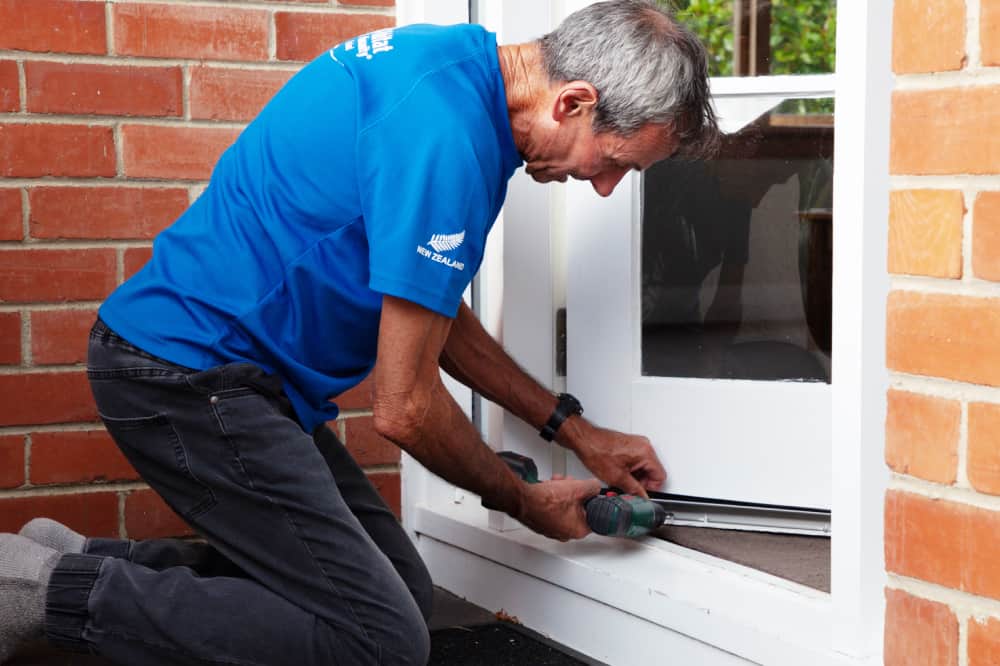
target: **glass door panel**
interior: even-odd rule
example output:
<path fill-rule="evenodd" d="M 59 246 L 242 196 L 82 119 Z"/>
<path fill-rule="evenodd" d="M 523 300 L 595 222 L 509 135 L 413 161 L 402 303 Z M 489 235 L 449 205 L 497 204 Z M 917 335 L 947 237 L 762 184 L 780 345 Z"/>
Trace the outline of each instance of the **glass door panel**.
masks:
<path fill-rule="evenodd" d="M 667 160 L 652 167 L 643 175 L 641 257 L 642 376 L 830 382 L 831 316 L 833 124 L 833 99 L 763 100 L 771 107 L 734 133 L 727 134 L 717 158 L 701 162 Z M 753 104 L 739 103 L 740 111 Z"/>

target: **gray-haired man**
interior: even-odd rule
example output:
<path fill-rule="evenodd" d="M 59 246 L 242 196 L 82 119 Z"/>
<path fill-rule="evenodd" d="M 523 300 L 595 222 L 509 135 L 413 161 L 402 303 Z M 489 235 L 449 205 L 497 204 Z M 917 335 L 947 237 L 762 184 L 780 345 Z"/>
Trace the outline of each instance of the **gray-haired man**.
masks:
<path fill-rule="evenodd" d="M 323 422 L 336 417 L 335 397 L 375 370 L 375 428 L 437 474 L 475 493 L 539 533 L 563 540 L 588 534 L 582 502 L 599 490 L 599 480 L 558 479 L 527 486 L 492 453 L 441 383 L 441 368 L 571 450 L 603 481 L 637 494 L 663 485 L 665 472 L 646 438 L 599 428 L 582 418 L 572 397 L 555 396 L 524 373 L 481 326 L 460 298 L 480 263 L 486 236 L 502 204 L 507 180 L 521 163 L 537 182 L 583 179 L 606 197 L 627 172 L 711 143 L 717 128 L 708 101 L 704 50 L 693 37 L 650 3 L 629 0 L 596 4 L 575 14 L 539 42 L 497 48 L 494 36 L 475 26 L 415 26 L 363 35 L 338 45 L 298 73 L 222 157 L 203 196 L 156 241 L 151 263 L 108 298 L 91 333 L 88 372 L 104 425 L 142 476 L 207 542 L 89 540 L 52 521 L 32 521 L 19 535 L 0 536 L 0 661 L 23 639 L 42 635 L 65 648 L 97 652 L 123 664 L 419 664 L 427 661 L 430 579 L 414 548 L 370 484 Z"/>

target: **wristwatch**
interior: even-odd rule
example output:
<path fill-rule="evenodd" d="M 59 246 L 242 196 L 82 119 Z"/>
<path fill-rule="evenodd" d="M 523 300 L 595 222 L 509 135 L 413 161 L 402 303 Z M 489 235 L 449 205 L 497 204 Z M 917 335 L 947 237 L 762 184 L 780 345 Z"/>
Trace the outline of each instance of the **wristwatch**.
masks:
<path fill-rule="evenodd" d="M 552 414 L 539 433 L 542 438 L 548 441 L 552 441 L 563 422 L 572 415 L 582 415 L 584 410 L 578 399 L 569 393 L 562 393 L 557 396 L 558 402 Z"/>

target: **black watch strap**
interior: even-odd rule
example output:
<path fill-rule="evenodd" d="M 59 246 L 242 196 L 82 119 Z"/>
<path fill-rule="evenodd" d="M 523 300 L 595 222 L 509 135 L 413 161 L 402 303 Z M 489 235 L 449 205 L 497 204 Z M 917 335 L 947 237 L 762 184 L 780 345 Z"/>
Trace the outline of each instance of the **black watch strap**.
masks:
<path fill-rule="evenodd" d="M 548 441 L 552 441 L 564 421 L 572 415 L 582 415 L 584 410 L 580 402 L 572 395 L 568 393 L 562 393 L 557 396 L 558 402 L 555 409 L 545 425 L 542 428 L 539 433 L 542 438 Z"/>

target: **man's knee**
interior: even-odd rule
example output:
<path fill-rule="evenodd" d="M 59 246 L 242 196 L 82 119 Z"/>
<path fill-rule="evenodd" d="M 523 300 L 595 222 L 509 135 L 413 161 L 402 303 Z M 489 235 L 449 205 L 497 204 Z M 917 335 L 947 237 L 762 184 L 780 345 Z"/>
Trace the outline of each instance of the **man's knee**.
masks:
<path fill-rule="evenodd" d="M 408 666 L 426 666 L 430 655 L 430 637 L 426 622 L 421 618 L 419 622 L 414 622 L 407 630 L 408 640 L 400 641 L 395 645 L 383 645 L 381 664 L 387 666 L 391 665 Z"/>
<path fill-rule="evenodd" d="M 381 609 L 377 614 L 369 612 L 353 631 L 334 625 L 328 625 L 330 642 L 341 645 L 346 656 L 350 656 L 350 660 L 345 662 L 360 666 L 369 664 L 381 666 L 426 666 L 430 651 L 430 638 L 424 610 L 415 599 L 402 588 L 401 593 L 392 601 L 386 599 L 375 605 Z M 428 583 L 427 588 L 425 605 L 431 606 L 432 589 Z"/>
<path fill-rule="evenodd" d="M 339 635 L 333 641 L 342 646 L 350 657 L 352 664 L 379 666 L 426 666 L 430 652 L 430 639 L 427 623 L 414 612 L 391 627 L 368 627 L 363 635 Z"/>
<path fill-rule="evenodd" d="M 429 658 L 430 650 L 430 638 L 427 622 L 432 604 L 433 590 L 428 575 L 426 586 L 420 586 L 427 591 L 414 591 L 416 606 L 411 606 L 409 612 L 401 613 L 401 625 L 395 631 L 386 633 L 392 638 L 387 639 L 382 646 L 382 664 L 398 664 L 402 666 L 425 666 Z"/>

